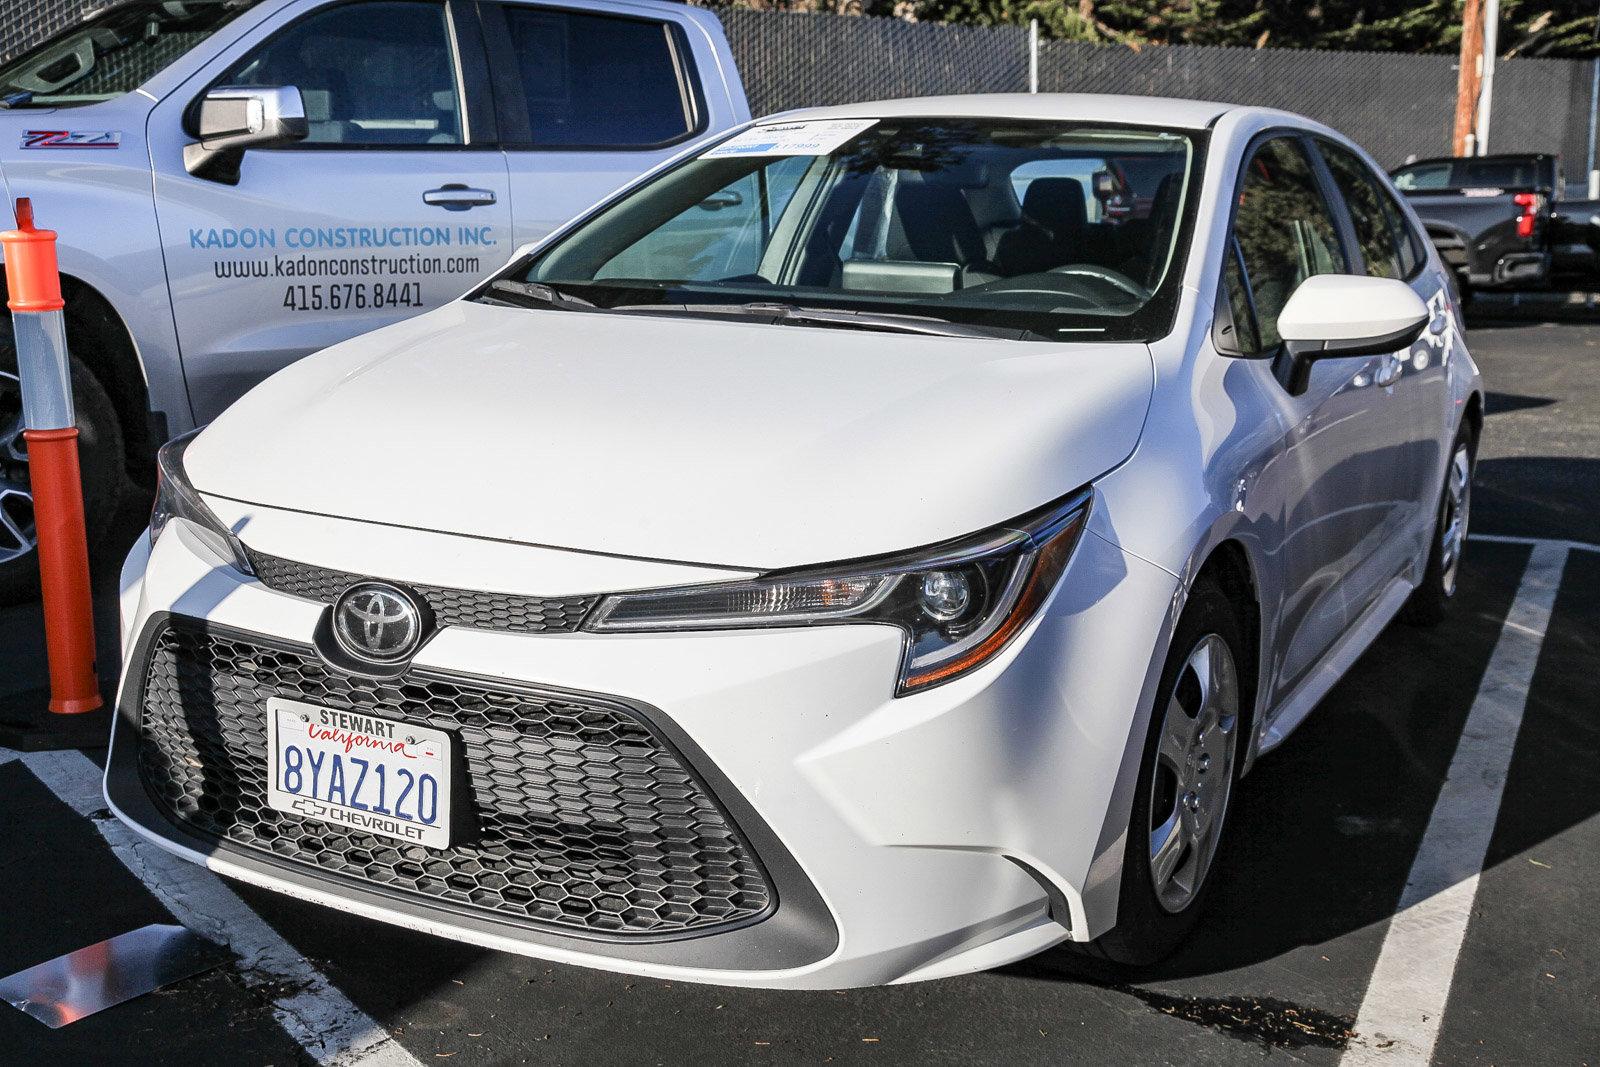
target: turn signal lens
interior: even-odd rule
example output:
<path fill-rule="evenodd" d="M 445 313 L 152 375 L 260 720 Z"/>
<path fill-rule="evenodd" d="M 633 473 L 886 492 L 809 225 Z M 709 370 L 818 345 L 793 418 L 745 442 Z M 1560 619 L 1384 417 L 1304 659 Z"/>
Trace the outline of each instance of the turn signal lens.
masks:
<path fill-rule="evenodd" d="M 1037 613 L 1063 573 L 1087 519 L 1090 495 L 1085 491 L 1003 527 L 913 553 L 823 568 L 775 574 L 747 581 L 608 596 L 583 625 L 595 632 L 694 630 L 871 622 L 897 626 L 907 635 L 896 696 L 948 682 L 986 663 L 1007 646 Z"/>

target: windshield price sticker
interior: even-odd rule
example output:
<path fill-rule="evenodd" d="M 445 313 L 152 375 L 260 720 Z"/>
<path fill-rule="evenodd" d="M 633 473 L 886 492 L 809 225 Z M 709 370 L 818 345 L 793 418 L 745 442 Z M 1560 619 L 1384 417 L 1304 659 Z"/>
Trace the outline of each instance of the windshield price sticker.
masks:
<path fill-rule="evenodd" d="M 876 123 L 877 119 L 810 121 L 756 126 L 733 137 L 705 153 L 701 158 L 722 158 L 744 156 L 817 156 L 831 153 Z"/>

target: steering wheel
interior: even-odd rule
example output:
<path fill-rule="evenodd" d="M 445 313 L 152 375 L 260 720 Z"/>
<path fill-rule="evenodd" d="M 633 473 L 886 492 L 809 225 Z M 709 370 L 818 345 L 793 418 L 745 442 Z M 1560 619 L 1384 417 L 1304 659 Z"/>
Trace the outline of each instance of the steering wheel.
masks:
<path fill-rule="evenodd" d="M 1151 291 L 1128 276 L 1118 271 L 1095 264 L 1070 264 L 1050 269 L 1047 273 L 1059 275 L 1089 277 L 1106 283 L 1118 290 L 1141 301 L 1149 300 Z"/>

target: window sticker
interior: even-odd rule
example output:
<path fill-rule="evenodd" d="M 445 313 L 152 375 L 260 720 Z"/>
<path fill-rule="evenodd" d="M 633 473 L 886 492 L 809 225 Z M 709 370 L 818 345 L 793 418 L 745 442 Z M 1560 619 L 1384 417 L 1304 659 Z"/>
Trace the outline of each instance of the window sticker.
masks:
<path fill-rule="evenodd" d="M 877 123 L 876 119 L 824 120 L 758 125 L 731 138 L 705 153 L 701 158 L 723 158 L 743 156 L 816 156 L 829 154 Z"/>

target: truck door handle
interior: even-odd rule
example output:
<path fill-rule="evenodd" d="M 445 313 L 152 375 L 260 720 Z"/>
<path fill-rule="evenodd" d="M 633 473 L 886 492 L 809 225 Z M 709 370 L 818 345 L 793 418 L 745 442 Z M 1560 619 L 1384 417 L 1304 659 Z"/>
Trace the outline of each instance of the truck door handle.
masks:
<path fill-rule="evenodd" d="M 473 207 L 491 205 L 496 202 L 496 195 L 492 190 L 475 188 L 459 183 L 449 183 L 439 188 L 428 190 L 421 195 L 426 204 L 456 211 L 467 210 Z"/>

